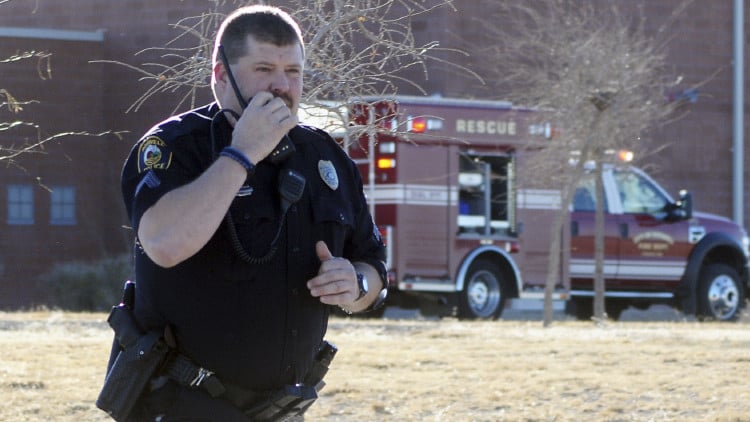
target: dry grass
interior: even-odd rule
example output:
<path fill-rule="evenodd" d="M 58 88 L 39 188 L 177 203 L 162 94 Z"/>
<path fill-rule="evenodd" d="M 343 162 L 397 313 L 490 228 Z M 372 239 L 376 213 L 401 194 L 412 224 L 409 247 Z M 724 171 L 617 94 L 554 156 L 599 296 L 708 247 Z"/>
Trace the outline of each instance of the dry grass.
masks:
<path fill-rule="evenodd" d="M 308 413 L 307 420 L 374 421 L 750 421 L 750 325 L 746 322 L 731 324 L 684 322 L 619 322 L 596 327 L 589 323 L 563 321 L 546 330 L 537 322 L 511 321 L 465 323 L 456 321 L 392 320 L 371 321 L 332 319 L 328 337 L 340 349 L 318 401 Z M 105 314 L 33 313 L 0 313 L 0 421 L 96 421 L 109 420 L 93 404 L 102 380 L 112 334 L 103 322 Z"/>

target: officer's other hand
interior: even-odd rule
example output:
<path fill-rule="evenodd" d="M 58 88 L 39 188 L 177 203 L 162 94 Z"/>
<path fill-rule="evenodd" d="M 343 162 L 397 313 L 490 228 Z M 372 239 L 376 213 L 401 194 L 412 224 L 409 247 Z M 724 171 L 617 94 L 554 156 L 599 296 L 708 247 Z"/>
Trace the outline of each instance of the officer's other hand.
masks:
<path fill-rule="evenodd" d="M 270 154 L 285 134 L 297 125 L 298 121 L 297 116 L 292 114 L 291 110 L 282 97 L 275 96 L 269 92 L 263 91 L 257 93 L 252 99 L 235 124 L 232 139 L 232 145 L 242 151 L 252 162 L 257 163 Z"/>
<path fill-rule="evenodd" d="M 317 276 L 309 280 L 307 284 L 313 297 L 318 297 L 322 303 L 332 305 L 341 305 L 354 303 L 358 296 L 358 288 L 356 276 L 356 270 L 349 260 L 339 257 L 334 257 L 324 241 L 318 241 L 315 246 L 317 255 L 321 262 L 321 265 Z"/>

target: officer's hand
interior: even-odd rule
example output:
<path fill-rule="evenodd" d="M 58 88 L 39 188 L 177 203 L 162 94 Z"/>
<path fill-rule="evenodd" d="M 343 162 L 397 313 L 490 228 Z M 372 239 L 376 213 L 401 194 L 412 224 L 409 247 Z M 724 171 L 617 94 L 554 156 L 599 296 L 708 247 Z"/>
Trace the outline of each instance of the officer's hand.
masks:
<path fill-rule="evenodd" d="M 325 242 L 319 240 L 316 244 L 316 254 L 321 261 L 321 265 L 317 276 L 308 281 L 307 286 L 310 290 L 313 297 L 318 297 L 322 303 L 332 305 L 338 305 L 351 304 L 357 299 L 359 291 L 356 275 L 356 270 L 350 261 L 344 258 L 333 256 L 327 246 Z"/>
<path fill-rule="evenodd" d="M 273 96 L 271 93 L 263 91 L 256 94 L 235 124 L 232 139 L 232 145 L 242 151 L 253 163 L 257 163 L 270 154 L 285 134 L 297 125 L 298 121 L 297 116 L 292 114 L 282 98 Z"/>

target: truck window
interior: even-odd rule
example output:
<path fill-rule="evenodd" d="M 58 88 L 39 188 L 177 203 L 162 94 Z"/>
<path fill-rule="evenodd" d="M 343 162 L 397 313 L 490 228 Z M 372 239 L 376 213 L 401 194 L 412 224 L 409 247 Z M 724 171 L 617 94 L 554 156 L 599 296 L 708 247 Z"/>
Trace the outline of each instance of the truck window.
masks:
<path fill-rule="evenodd" d="M 508 208 L 509 208 L 509 169 L 512 158 L 507 156 L 485 156 L 460 154 L 458 182 L 459 190 L 459 204 L 458 221 L 459 233 L 491 234 L 502 233 L 507 233 L 510 227 Z"/>
<path fill-rule="evenodd" d="M 592 212 L 596 211 L 595 181 L 592 176 L 588 176 L 579 184 L 574 194 L 572 207 L 572 211 L 581 212 L 589 211 Z M 604 211 L 608 212 L 608 205 L 605 196 Z"/>
<path fill-rule="evenodd" d="M 622 203 L 624 213 L 656 213 L 664 210 L 669 201 L 651 182 L 635 173 L 621 170 L 613 171 L 614 178 Z"/>
<path fill-rule="evenodd" d="M 596 204 L 594 195 L 587 189 L 580 187 L 578 187 L 575 193 L 573 204 L 573 211 L 595 211 Z"/>

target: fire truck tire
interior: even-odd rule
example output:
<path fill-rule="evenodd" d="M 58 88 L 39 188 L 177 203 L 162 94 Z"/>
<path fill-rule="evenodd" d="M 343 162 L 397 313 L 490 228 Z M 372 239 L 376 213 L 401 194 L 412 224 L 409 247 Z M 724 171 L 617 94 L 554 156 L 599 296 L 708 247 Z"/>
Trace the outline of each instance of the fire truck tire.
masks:
<path fill-rule="evenodd" d="M 565 313 L 573 316 L 580 321 L 590 321 L 593 316 L 593 299 L 589 297 L 584 298 L 574 298 L 566 303 Z M 608 318 L 617 321 L 625 310 L 629 307 L 629 303 L 611 299 L 605 299 L 605 310 Z"/>
<path fill-rule="evenodd" d="M 505 303 L 508 290 L 499 267 L 494 263 L 484 260 L 479 260 L 472 264 L 464 281 L 464 287 L 460 298 L 458 315 L 460 319 L 495 319 L 501 316 Z"/>
<path fill-rule="evenodd" d="M 622 314 L 630 305 L 626 302 L 621 300 L 611 299 L 607 299 L 605 302 L 605 309 L 608 318 L 615 321 L 619 320 Z"/>
<path fill-rule="evenodd" d="M 725 264 L 718 263 L 707 265 L 701 269 L 698 281 L 698 320 L 734 321 L 738 319 L 745 302 L 745 292 L 739 276 L 735 269 Z"/>

